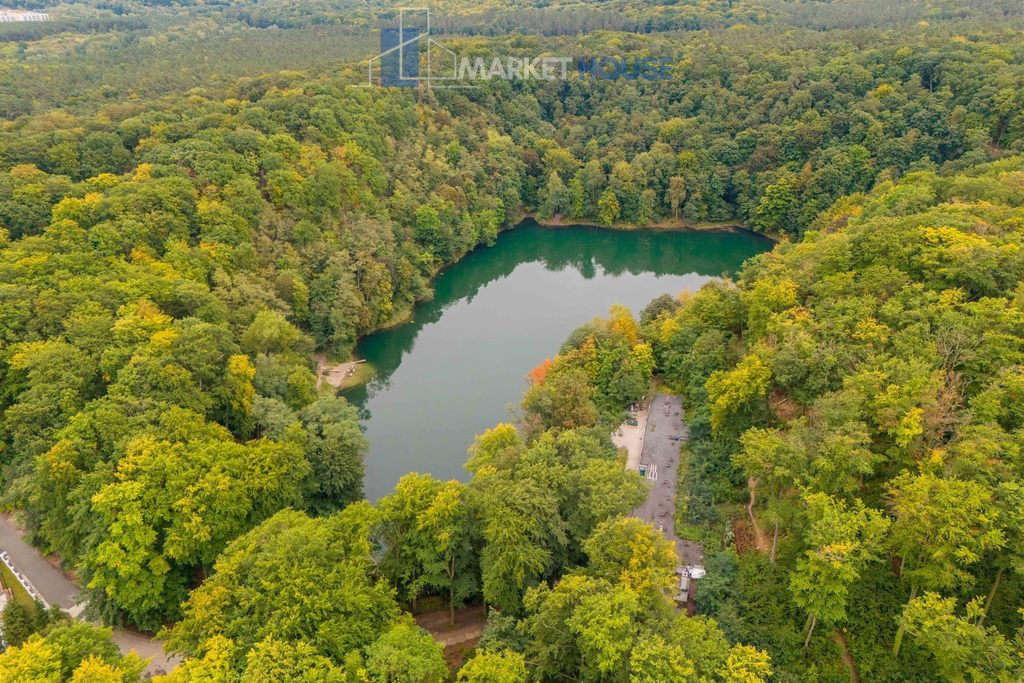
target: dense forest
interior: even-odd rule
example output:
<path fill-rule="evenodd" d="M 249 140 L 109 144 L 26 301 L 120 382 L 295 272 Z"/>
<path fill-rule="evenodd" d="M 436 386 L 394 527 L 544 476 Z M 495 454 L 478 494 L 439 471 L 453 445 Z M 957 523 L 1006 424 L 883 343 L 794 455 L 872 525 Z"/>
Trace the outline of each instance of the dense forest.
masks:
<path fill-rule="evenodd" d="M 1022 673 L 1022 467 L 1024 163 L 1024 21 L 1011 2 L 872 3 L 858 2 L 608 2 L 452 4 L 439 24 L 463 54 L 653 54 L 674 60 L 676 77 L 667 81 L 492 81 L 475 90 L 351 89 L 394 11 L 371 3 L 66 3 L 51 8 L 52 24 L 0 26 L 0 458 L 4 506 L 17 511 L 35 545 L 61 559 L 87 589 L 89 618 L 159 633 L 188 660 L 168 680 L 317 680 L 438 681 L 450 675 L 440 647 L 409 616 L 420 601 L 490 606 L 487 631 L 459 680 L 743 681 L 780 680 L 1018 680 Z M 638 318 L 621 308 L 582 327 L 531 374 L 519 424 L 496 425 L 470 447 L 466 484 L 411 474 L 374 506 L 362 499 L 364 438 L 354 407 L 317 384 L 313 352 L 346 358 L 359 337 L 405 318 L 441 268 L 490 243 L 528 212 L 547 220 L 621 225 L 739 223 L 781 238 L 776 250 L 690 296 L 658 298 Z M 709 555 L 695 618 L 673 611 L 676 557 L 660 532 L 627 516 L 646 492 L 608 440 L 628 405 L 647 392 L 652 376 L 684 396 L 690 430 L 677 522 Z M 2 680 L 138 680 L 144 667 L 118 651 L 103 628 L 11 607 L 16 636 L 0 659 Z"/>
<path fill-rule="evenodd" d="M 1019 680 L 1022 673 L 1020 546 L 1022 404 L 1024 233 L 1024 159 L 1018 155 L 948 176 L 922 170 L 842 200 L 820 215 L 801 242 L 783 245 L 749 263 L 736 283 L 723 281 L 682 300 L 663 299 L 649 309 L 643 328 L 663 377 L 686 396 L 691 431 L 678 519 L 710 548 L 709 575 L 699 594 L 700 611 L 715 616 L 727 635 L 768 649 L 777 670 L 789 670 L 795 678 L 827 677 L 839 660 L 836 650 L 850 652 L 864 680 Z"/>

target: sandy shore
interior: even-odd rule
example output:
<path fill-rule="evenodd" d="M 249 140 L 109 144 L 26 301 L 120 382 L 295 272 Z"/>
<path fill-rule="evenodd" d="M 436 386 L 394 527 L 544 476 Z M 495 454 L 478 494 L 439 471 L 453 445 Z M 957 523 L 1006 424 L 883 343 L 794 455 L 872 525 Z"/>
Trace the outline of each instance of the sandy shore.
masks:
<path fill-rule="evenodd" d="M 373 367 L 364 361 L 355 360 L 339 363 L 333 363 L 328 360 L 325 353 L 316 353 L 317 367 L 317 377 L 318 383 L 325 384 L 337 390 L 348 389 L 366 382 L 373 373 Z"/>

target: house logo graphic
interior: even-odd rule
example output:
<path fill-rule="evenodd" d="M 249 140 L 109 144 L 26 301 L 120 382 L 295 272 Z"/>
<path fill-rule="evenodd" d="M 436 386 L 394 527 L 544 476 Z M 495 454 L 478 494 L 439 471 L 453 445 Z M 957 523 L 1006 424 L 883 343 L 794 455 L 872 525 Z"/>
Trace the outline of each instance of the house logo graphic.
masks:
<path fill-rule="evenodd" d="M 456 53 L 431 37 L 430 32 L 430 8 L 399 8 L 399 28 L 386 28 L 381 30 L 379 54 L 367 61 L 367 82 L 354 87 L 417 87 L 421 84 L 428 88 L 472 88 L 478 86 L 456 83 L 458 59 Z M 421 74 L 421 62 L 425 69 L 425 74 Z"/>
<path fill-rule="evenodd" d="M 382 28 L 380 38 L 380 53 L 367 61 L 366 84 L 356 84 L 351 87 L 456 88 L 477 88 L 476 82 L 496 79 L 511 80 L 565 80 L 575 77 L 581 80 L 614 79 L 655 81 L 672 78 L 673 58 L 649 55 L 642 57 L 591 56 L 577 57 L 541 55 L 535 56 L 492 55 L 488 58 L 481 56 L 459 58 L 456 53 L 431 37 L 430 8 L 399 8 L 398 28 Z"/>

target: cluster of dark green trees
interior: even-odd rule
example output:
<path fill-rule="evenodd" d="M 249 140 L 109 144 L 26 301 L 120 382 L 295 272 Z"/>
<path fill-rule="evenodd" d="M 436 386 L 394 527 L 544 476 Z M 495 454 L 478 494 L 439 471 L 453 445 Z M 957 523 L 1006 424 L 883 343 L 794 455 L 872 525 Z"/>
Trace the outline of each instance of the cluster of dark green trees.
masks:
<path fill-rule="evenodd" d="M 765 231 L 799 233 L 839 197 L 870 188 L 880 177 L 897 177 L 910 170 L 961 167 L 988 159 L 989 146 L 1019 150 L 1024 142 L 1024 72 L 1019 41 L 991 36 L 999 48 L 948 27 L 939 33 L 922 27 L 902 32 L 898 41 L 889 32 L 815 34 L 738 28 L 719 34 L 700 33 L 681 43 L 660 37 L 627 43 L 619 48 L 674 56 L 676 78 L 669 81 L 592 81 L 545 84 L 504 114 L 511 123 L 525 122 L 533 132 L 520 136 L 528 150 L 526 198 L 541 214 L 591 222 L 641 224 L 659 220 L 697 222 L 738 220 Z M 526 105 L 534 118 L 523 120 Z"/>
<path fill-rule="evenodd" d="M 0 680 L 9 681 L 57 682 L 71 680 L 80 683 L 87 681 L 102 682 L 136 683 L 142 681 L 146 662 L 134 654 L 122 655 L 117 645 L 111 640 L 111 629 L 74 621 L 57 606 L 46 608 L 38 600 L 31 607 L 26 595 L 8 600 L 0 615 L 0 627 L 6 649 L 0 657 Z"/>
<path fill-rule="evenodd" d="M 66 619 L 66 615 L 57 607 L 46 608 L 43 603 L 37 600 L 32 601 L 27 597 L 20 597 L 8 600 L 0 612 L 0 631 L 7 646 L 20 646 L 32 636 L 45 630 L 54 623 Z"/>
<path fill-rule="evenodd" d="M 64 617 L 55 621 L 19 645 L 12 645 L 0 655 L 0 679 L 13 682 L 58 683 L 65 681 L 107 683 L 142 683 L 146 662 L 135 654 L 122 655 L 117 646 L 111 639 L 111 630 Z"/>

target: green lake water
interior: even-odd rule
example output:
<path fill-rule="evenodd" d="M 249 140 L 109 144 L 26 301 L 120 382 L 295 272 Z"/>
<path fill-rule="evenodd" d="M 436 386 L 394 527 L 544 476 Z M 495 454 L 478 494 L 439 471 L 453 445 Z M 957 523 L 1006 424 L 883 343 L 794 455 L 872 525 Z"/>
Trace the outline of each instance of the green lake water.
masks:
<path fill-rule="evenodd" d="M 528 220 L 501 235 L 493 247 L 476 250 L 435 278 L 435 298 L 418 304 L 409 322 L 365 337 L 357 346 L 356 355 L 372 363 L 377 372 L 366 385 L 345 392 L 346 398 L 361 409 L 370 446 L 366 459 L 365 494 L 371 502 L 388 493 L 403 474 L 413 471 L 429 473 L 440 479 L 466 479 L 463 463 L 475 435 L 501 421 L 513 421 L 528 371 L 546 358 L 554 356 L 571 331 L 620 302 L 637 313 L 657 295 L 697 289 L 711 277 L 735 273 L 744 260 L 771 247 L 769 239 L 744 231 L 619 231 L 580 226 L 548 229 Z"/>

